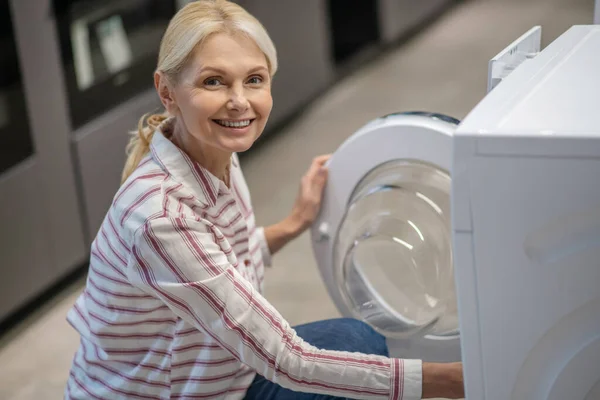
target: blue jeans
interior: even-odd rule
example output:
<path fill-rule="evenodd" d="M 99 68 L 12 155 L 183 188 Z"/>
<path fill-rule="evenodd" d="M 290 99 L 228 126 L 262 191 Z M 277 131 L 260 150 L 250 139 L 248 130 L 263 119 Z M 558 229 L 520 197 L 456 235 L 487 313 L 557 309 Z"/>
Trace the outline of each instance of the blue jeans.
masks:
<path fill-rule="evenodd" d="M 321 349 L 334 350 L 389 356 L 387 345 L 384 337 L 375 331 L 365 323 L 357 320 L 343 318 L 345 319 L 334 319 L 315 322 L 294 327 L 299 337 L 314 346 Z M 245 400 L 342 400 L 342 398 L 326 395 L 295 392 L 271 382 L 258 374 L 245 396 Z"/>

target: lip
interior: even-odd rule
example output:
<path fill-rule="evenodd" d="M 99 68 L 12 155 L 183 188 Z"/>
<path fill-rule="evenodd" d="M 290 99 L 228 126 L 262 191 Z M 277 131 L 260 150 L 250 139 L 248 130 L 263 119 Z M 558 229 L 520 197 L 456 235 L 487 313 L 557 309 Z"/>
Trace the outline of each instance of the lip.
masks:
<path fill-rule="evenodd" d="M 235 119 L 225 118 L 214 118 L 211 120 L 215 121 L 217 120 L 222 121 L 233 122 L 237 122 L 241 121 L 250 120 L 252 121 L 256 119 L 256 117 L 248 117 L 244 118 L 239 118 Z"/>
<path fill-rule="evenodd" d="M 215 125 L 224 130 L 234 134 L 241 135 L 247 133 L 254 123 L 256 118 L 244 118 L 240 119 L 213 119 L 211 120 Z M 246 126 L 242 128 L 236 127 L 227 127 L 220 124 L 216 122 L 217 120 L 222 121 L 232 122 L 236 122 L 250 120 L 250 123 Z"/>

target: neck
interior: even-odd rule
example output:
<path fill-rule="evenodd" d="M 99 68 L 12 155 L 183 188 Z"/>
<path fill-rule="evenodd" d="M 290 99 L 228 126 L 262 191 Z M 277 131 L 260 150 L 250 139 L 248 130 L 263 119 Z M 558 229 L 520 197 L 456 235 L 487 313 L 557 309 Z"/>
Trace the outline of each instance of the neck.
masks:
<path fill-rule="evenodd" d="M 228 186 L 228 172 L 232 153 L 228 152 L 209 146 L 193 137 L 186 129 L 184 125 L 177 119 L 174 127 L 172 141 L 179 147 L 189 156 L 216 177 L 224 181 Z"/>

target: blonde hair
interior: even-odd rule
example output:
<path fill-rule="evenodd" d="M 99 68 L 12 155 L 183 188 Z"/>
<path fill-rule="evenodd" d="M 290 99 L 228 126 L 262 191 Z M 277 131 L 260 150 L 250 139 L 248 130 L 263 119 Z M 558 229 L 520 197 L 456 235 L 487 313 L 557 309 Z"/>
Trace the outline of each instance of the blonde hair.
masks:
<path fill-rule="evenodd" d="M 266 57 L 270 75 L 274 76 L 277 69 L 277 56 L 275 47 L 266 30 L 260 22 L 239 5 L 226 0 L 197 0 L 188 4 L 178 11 L 170 21 L 161 41 L 156 71 L 163 73 L 169 81 L 176 82 L 179 74 L 193 54 L 194 50 L 204 42 L 209 36 L 219 33 L 242 33 L 252 39 L 262 51 Z M 170 116 L 166 111 L 158 114 L 146 114 L 139 119 L 137 131 L 132 132 L 133 136 L 128 143 L 126 150 L 127 157 L 122 175 L 122 183 L 132 174 L 148 151 L 153 134 L 162 122 Z"/>

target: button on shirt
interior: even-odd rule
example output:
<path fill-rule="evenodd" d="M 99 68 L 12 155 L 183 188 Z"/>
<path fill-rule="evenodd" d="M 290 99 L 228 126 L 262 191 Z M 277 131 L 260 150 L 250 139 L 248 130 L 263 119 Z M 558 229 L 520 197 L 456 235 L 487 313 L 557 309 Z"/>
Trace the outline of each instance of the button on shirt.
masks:
<path fill-rule="evenodd" d="M 231 157 L 230 188 L 191 159 L 168 139 L 168 120 L 153 136 L 149 153 L 119 190 L 92 245 L 90 265 L 86 288 L 68 314 L 68 321 L 81 335 L 81 344 L 74 358 L 65 393 L 66 399 L 241 399 L 257 373 L 291 390 L 362 399 L 421 399 L 421 362 L 318 349 L 303 341 L 277 311 L 262 295 L 265 264 L 270 265 L 270 256 L 263 230 L 256 227 L 248 190 L 236 156 Z"/>

